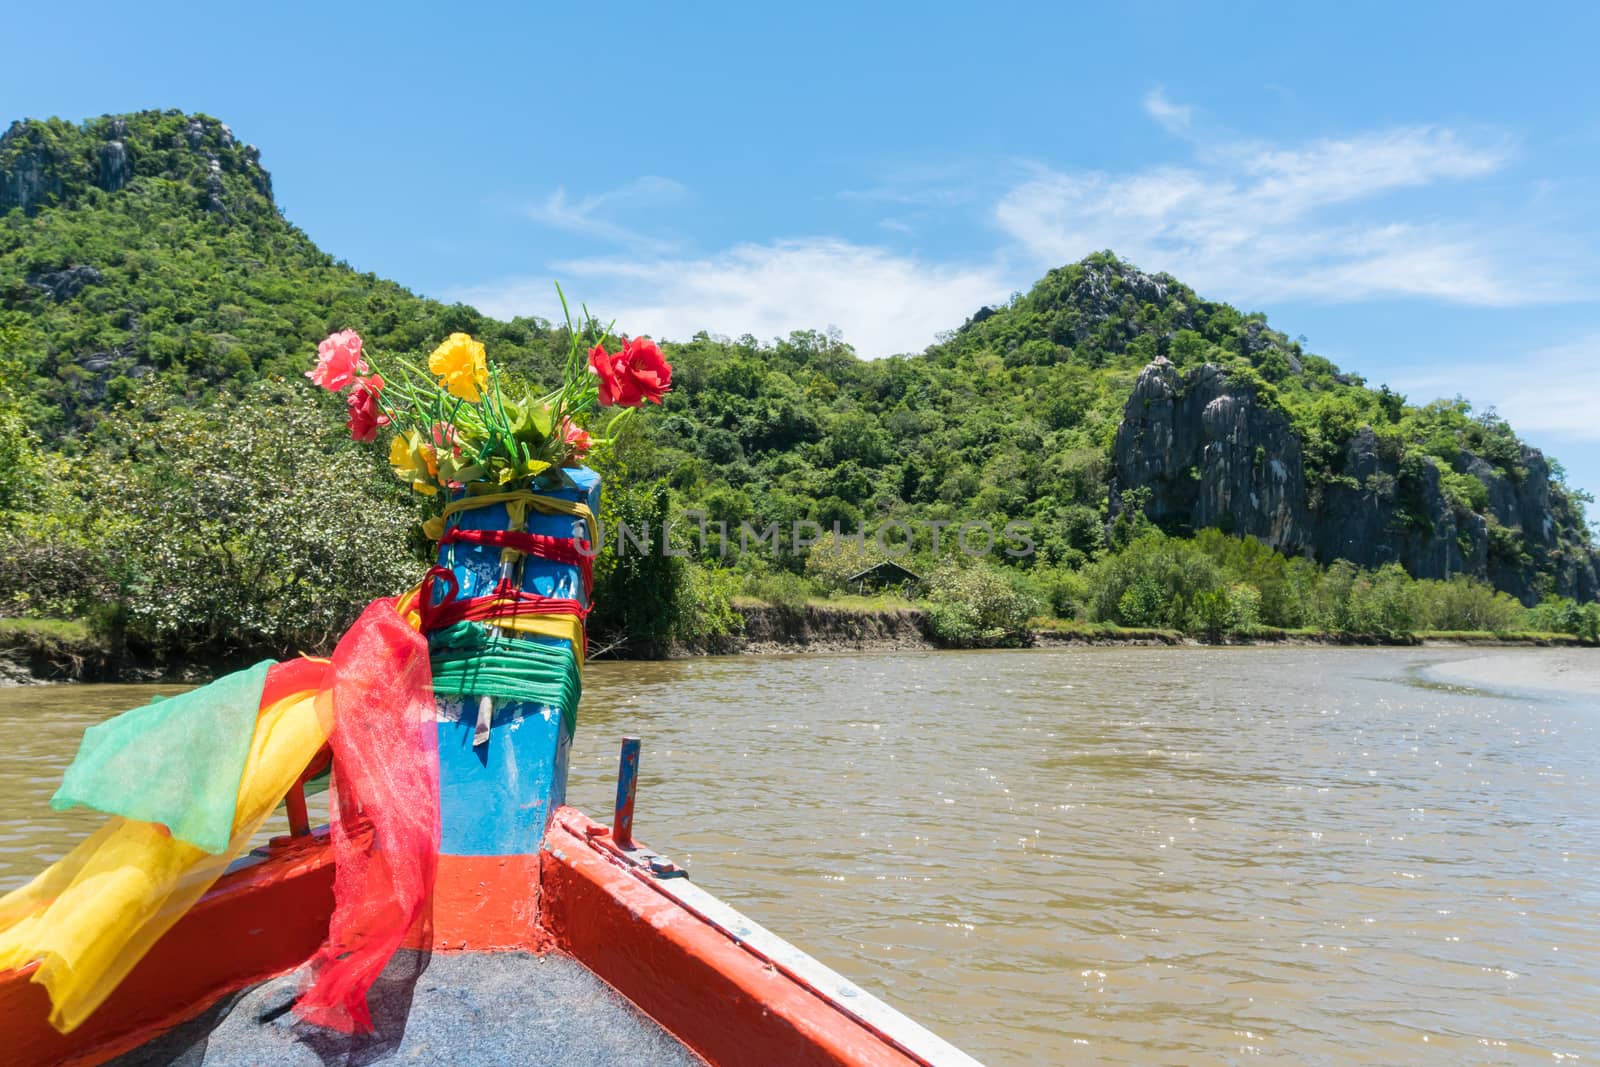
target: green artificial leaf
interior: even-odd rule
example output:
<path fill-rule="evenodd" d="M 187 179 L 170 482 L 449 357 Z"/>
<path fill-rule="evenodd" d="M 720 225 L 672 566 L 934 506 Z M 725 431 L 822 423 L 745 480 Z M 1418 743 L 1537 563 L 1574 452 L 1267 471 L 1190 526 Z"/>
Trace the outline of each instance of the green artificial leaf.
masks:
<path fill-rule="evenodd" d="M 530 401 L 527 406 L 528 412 L 534 428 L 540 438 L 546 438 L 550 435 L 552 427 L 552 413 L 548 405 L 541 401 Z"/>
<path fill-rule="evenodd" d="M 522 402 L 506 402 L 504 407 L 509 429 L 513 438 L 522 441 L 541 441 L 549 436 L 552 423 L 551 413 L 548 404 L 530 398 Z"/>
<path fill-rule="evenodd" d="M 449 482 L 470 482 L 481 478 L 487 473 L 483 466 L 454 455 L 440 456 L 438 463 L 440 479 Z"/>
<path fill-rule="evenodd" d="M 506 420 L 508 430 L 514 435 L 518 432 L 519 428 L 529 425 L 529 419 L 524 404 L 514 401 L 502 400 L 501 410 Z"/>

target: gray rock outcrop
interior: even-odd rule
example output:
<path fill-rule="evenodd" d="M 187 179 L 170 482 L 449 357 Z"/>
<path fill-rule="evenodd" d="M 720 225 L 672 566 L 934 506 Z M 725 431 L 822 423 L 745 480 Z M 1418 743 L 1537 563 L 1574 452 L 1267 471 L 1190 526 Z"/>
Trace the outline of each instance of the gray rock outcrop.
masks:
<path fill-rule="evenodd" d="M 1310 541 L 1300 442 L 1280 413 L 1257 404 L 1248 392 L 1229 389 L 1224 370 L 1211 364 L 1199 367 L 1185 379 L 1168 360 L 1159 357 L 1142 372 L 1128 401 L 1114 447 L 1113 515 L 1120 506 L 1119 489 L 1142 487 L 1151 491 L 1146 513 L 1162 526 L 1213 527 L 1255 537 L 1285 552 L 1301 552 Z"/>
<path fill-rule="evenodd" d="M 125 142 L 121 140 L 110 140 L 102 146 L 99 153 L 99 171 L 97 185 L 107 191 L 117 191 L 127 186 L 133 175 L 132 162 Z"/>
<path fill-rule="evenodd" d="M 1442 472 L 1432 457 L 1402 463 L 1369 427 L 1357 432 L 1346 444 L 1338 476 L 1308 484 L 1300 441 L 1284 411 L 1259 399 L 1252 385 L 1230 383 L 1224 369 L 1208 363 L 1183 374 L 1162 357 L 1141 371 L 1114 442 L 1110 506 L 1113 517 L 1126 505 L 1124 493 L 1143 489 L 1145 513 L 1165 529 L 1185 532 L 1210 527 L 1257 538 L 1284 554 L 1308 556 L 1326 564 L 1341 558 L 1369 568 L 1396 561 L 1415 577 L 1441 579 L 1462 573 L 1485 580 L 1531 604 L 1548 591 L 1587 600 L 1600 593 L 1600 556 L 1562 515 L 1573 506 L 1558 503 L 1547 462 L 1539 451 L 1523 445 L 1514 475 L 1467 450 L 1460 453 L 1455 470 L 1478 477 L 1489 493 L 1485 508 L 1475 511 L 1452 504 L 1442 486 Z"/>
<path fill-rule="evenodd" d="M 0 216 L 16 208 L 31 214 L 43 206 L 70 198 L 93 186 L 110 193 L 125 189 L 142 175 L 192 182 L 201 187 L 200 204 L 206 210 L 229 221 L 239 214 L 238 188 L 230 199 L 226 176 L 239 176 L 270 203 L 271 181 L 254 146 L 240 145 L 229 127 L 207 116 L 187 117 L 178 112 L 144 112 L 133 115 L 101 118 L 76 127 L 54 120 L 23 120 L 12 123 L 0 140 Z M 151 138 L 150 127 L 175 117 L 184 119 L 180 132 L 169 138 Z"/>
<path fill-rule="evenodd" d="M 60 197 L 63 191 L 62 176 L 56 171 L 54 153 L 26 121 L 12 122 L 4 135 L 0 135 L 0 153 L 13 156 L 10 165 L 0 169 L 0 216 L 17 207 L 27 211 L 48 200 Z"/>
<path fill-rule="evenodd" d="M 61 303 L 75 296 L 85 288 L 102 283 L 103 277 L 98 269 L 85 265 L 73 265 L 54 271 L 28 274 L 24 280 L 25 284 L 48 293 L 56 303 Z"/>

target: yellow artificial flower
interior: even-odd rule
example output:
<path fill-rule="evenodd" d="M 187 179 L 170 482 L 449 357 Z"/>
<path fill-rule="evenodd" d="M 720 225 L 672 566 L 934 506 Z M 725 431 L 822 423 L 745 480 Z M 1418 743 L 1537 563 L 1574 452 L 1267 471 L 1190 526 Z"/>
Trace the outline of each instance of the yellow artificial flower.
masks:
<path fill-rule="evenodd" d="M 440 383 L 453 395 L 471 402 L 478 402 L 488 383 L 488 374 L 484 346 L 466 334 L 457 332 L 450 335 L 429 357 L 429 370 L 440 378 Z"/>
<path fill-rule="evenodd" d="M 434 495 L 437 489 L 427 480 L 437 476 L 437 459 L 432 446 L 424 442 L 416 431 L 408 431 L 393 438 L 390 445 L 389 462 L 396 477 L 405 482 L 410 482 L 414 490 L 425 495 Z"/>
<path fill-rule="evenodd" d="M 389 455 L 389 462 L 396 475 L 403 480 L 410 480 L 412 466 L 413 452 L 408 438 L 412 435 L 408 433 L 396 435 L 390 442 Z"/>

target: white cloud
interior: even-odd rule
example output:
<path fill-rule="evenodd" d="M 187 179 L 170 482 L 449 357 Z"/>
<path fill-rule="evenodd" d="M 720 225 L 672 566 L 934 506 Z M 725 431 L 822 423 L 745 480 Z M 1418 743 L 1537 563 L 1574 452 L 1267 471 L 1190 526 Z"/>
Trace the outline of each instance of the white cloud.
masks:
<path fill-rule="evenodd" d="M 687 190 L 680 184 L 664 177 L 646 175 L 611 190 L 570 200 L 564 187 L 556 189 L 541 201 L 527 206 L 524 211 L 530 219 L 545 225 L 586 236 L 619 243 L 656 248 L 666 247 L 663 242 L 645 237 L 634 230 L 615 221 L 611 216 L 617 208 L 654 206 L 682 199 Z"/>
<path fill-rule="evenodd" d="M 834 325 L 865 357 L 919 350 L 983 304 L 1000 301 L 1047 270 L 1107 247 L 1149 270 L 1167 270 L 1207 296 L 1258 307 L 1293 298 L 1347 302 L 1402 297 L 1502 306 L 1581 297 L 1592 254 L 1565 241 L 1546 213 L 1499 211 L 1490 224 L 1479 224 L 1488 211 L 1469 206 L 1450 218 L 1439 210 L 1446 185 L 1501 174 L 1514 154 L 1506 138 L 1434 126 L 1400 127 L 1285 144 L 1197 132 L 1206 116 L 1156 87 L 1141 101 L 1148 116 L 1182 139 L 1182 159 L 1123 172 L 1030 168 L 997 161 L 898 167 L 871 185 L 837 194 L 843 202 L 902 205 L 883 217 L 858 219 L 879 233 L 865 243 L 832 236 L 755 242 L 690 254 L 629 222 L 688 193 L 669 178 L 646 176 L 610 190 L 574 198 L 561 188 L 525 210 L 530 219 L 598 241 L 626 245 L 627 252 L 538 265 L 536 272 L 449 292 L 496 315 L 535 314 L 551 319 L 557 310 L 549 277 L 578 280 L 591 307 L 627 328 L 679 339 L 700 331 L 765 338 Z M 993 249 L 941 260 L 895 250 L 897 243 L 960 221 L 986 198 L 1003 236 Z"/>
<path fill-rule="evenodd" d="M 1144 100 L 1144 109 L 1162 127 L 1175 134 L 1186 133 L 1193 120 L 1193 107 L 1174 104 L 1166 97 L 1163 87 L 1157 86 L 1148 92 Z"/>
<path fill-rule="evenodd" d="M 1588 443 L 1600 443 L 1600 419 L 1596 418 L 1595 399 L 1600 397 L 1600 331 L 1567 343 L 1546 347 L 1493 363 L 1455 364 L 1438 374 L 1425 372 L 1401 376 L 1393 385 L 1414 403 L 1423 403 L 1436 398 L 1465 394 L 1479 412 L 1491 406 L 1523 437 L 1551 435 Z"/>
<path fill-rule="evenodd" d="M 879 247 L 823 238 L 741 245 L 704 258 L 593 258 L 556 264 L 552 269 L 564 279 L 582 279 L 586 302 L 596 313 L 626 329 L 647 330 L 658 338 L 682 340 L 702 330 L 733 337 L 747 333 L 766 340 L 795 330 L 837 327 L 858 353 L 869 358 L 922 349 L 980 307 L 1006 298 L 1010 282 L 996 267 L 935 265 Z M 545 280 L 518 279 L 450 293 L 500 318 L 520 314 L 553 315 L 554 288 Z"/>
<path fill-rule="evenodd" d="M 1387 218 L 1374 202 L 1386 195 L 1489 175 L 1504 167 L 1511 151 L 1503 140 L 1474 141 L 1446 128 L 1406 127 L 1285 147 L 1242 141 L 1208 142 L 1190 164 L 1157 166 L 1122 174 L 1041 169 L 1005 194 L 995 208 L 995 220 L 1041 266 L 1054 266 L 1107 247 L 1148 269 L 1168 271 L 1198 289 L 1228 299 L 1258 301 L 1305 298 L 1347 301 L 1393 296 L 1417 296 L 1487 305 L 1520 304 L 1572 295 L 1557 274 L 1531 266 L 1508 253 L 1514 235 L 1463 220 L 1407 219 L 1392 208 Z M 1169 128 L 1191 122 L 1190 110 L 1170 103 L 1157 89 L 1144 101 L 1147 111 Z"/>

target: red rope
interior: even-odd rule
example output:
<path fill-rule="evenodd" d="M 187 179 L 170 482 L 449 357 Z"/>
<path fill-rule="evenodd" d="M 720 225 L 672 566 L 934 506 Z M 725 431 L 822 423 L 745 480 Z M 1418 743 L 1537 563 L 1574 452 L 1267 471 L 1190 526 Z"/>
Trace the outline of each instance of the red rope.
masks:
<path fill-rule="evenodd" d="M 581 576 L 586 599 L 592 595 L 593 577 L 593 555 L 585 551 L 589 542 L 510 530 L 477 530 L 453 528 L 444 533 L 439 542 L 440 547 L 454 543 L 485 545 L 511 549 L 548 561 L 578 567 Z"/>
<path fill-rule="evenodd" d="M 546 614 L 573 615 L 583 619 L 589 609 L 578 601 L 513 590 L 507 594 L 495 593 L 462 600 L 446 600 L 432 607 L 429 613 L 429 621 L 435 629 L 463 621 L 491 622 L 497 619 L 521 616 Z"/>
<path fill-rule="evenodd" d="M 550 597 L 515 589 L 502 580 L 490 594 L 464 599 L 459 598 L 459 581 L 450 569 L 435 565 L 425 576 L 419 591 L 418 610 L 421 633 L 427 634 L 462 621 L 492 623 L 496 620 L 510 617 L 541 614 L 574 615 L 581 621 L 587 617 L 590 607 L 573 599 Z M 448 587 L 442 599 L 434 604 L 434 584 L 437 580 Z"/>

